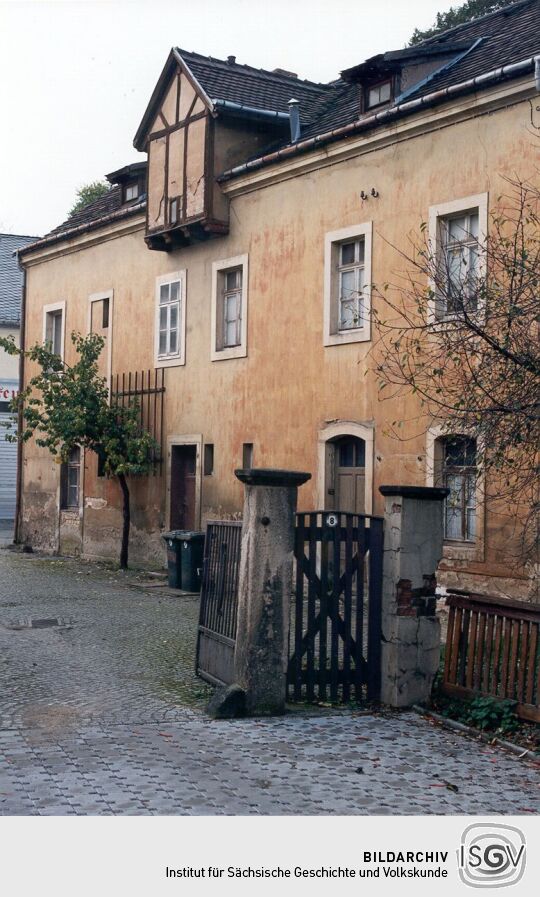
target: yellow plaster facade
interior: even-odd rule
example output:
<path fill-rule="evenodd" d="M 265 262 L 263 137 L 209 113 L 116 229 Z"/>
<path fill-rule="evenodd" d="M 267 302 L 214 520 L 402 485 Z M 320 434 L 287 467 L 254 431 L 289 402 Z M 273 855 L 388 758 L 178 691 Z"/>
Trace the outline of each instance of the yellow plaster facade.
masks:
<path fill-rule="evenodd" d="M 154 368 L 155 280 L 171 272 L 185 272 L 185 364 L 165 367 L 163 473 L 132 482 L 133 502 L 131 558 L 137 563 L 163 561 L 161 533 L 169 527 L 172 446 L 186 442 L 196 446 L 196 529 L 208 519 L 240 515 L 243 489 L 233 474 L 242 464 L 243 445 L 253 443 L 253 465 L 311 471 L 312 479 L 300 490 L 299 509 L 330 507 L 325 442 L 340 435 L 356 435 L 366 443 L 365 509 L 378 515 L 383 507 L 378 486 L 393 483 L 425 485 L 429 478 L 427 466 L 428 441 L 415 398 L 381 401 L 372 368 L 376 339 L 337 345 L 324 345 L 325 234 L 370 224 L 372 237 L 371 278 L 375 285 L 394 280 L 405 265 L 400 253 L 427 218 L 431 206 L 473 195 L 487 194 L 490 215 L 509 175 L 530 176 L 537 164 L 530 124 L 531 77 L 406 119 L 361 137 L 354 137 L 226 183 L 220 192 L 229 202 L 229 233 L 166 253 L 147 250 L 143 215 L 26 254 L 27 276 L 26 345 L 42 339 L 44 305 L 65 301 L 66 357 L 71 358 L 70 331 L 88 331 L 88 297 L 110 291 L 114 294 L 108 333 L 111 374 Z M 59 511 L 59 469 L 50 456 L 31 442 L 23 449 L 21 535 L 36 548 L 116 558 L 121 521 L 120 494 L 114 482 L 98 477 L 96 457 L 85 457 L 80 511 Z M 503 550 L 510 537 L 504 519 L 479 509 L 478 539 L 473 551 L 449 548 L 441 579 L 480 591 L 533 595 L 527 571 L 509 569 Z M 214 261 L 248 255 L 247 348 L 245 356 L 212 361 L 212 270 Z M 412 421 L 404 441 L 389 436 L 388 423 L 394 420 Z M 206 444 L 214 445 L 213 472 L 205 475 L 202 455 Z"/>

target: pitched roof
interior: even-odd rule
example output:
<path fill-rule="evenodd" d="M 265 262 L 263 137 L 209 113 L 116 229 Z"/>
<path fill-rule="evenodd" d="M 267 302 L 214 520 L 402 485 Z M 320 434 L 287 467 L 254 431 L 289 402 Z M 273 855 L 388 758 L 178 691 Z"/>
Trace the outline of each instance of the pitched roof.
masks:
<path fill-rule="evenodd" d="M 122 189 L 120 185 L 114 185 L 105 194 L 84 207 L 41 238 L 30 238 L 26 251 L 43 247 L 62 238 L 68 238 L 136 214 L 144 212 L 147 195 L 143 194 L 136 199 L 127 203 L 122 203 Z"/>
<path fill-rule="evenodd" d="M 410 49 L 416 53 L 436 50 L 442 54 L 448 49 L 453 55 L 454 62 L 446 62 L 426 79 L 420 80 L 414 88 L 407 91 L 407 99 L 417 98 L 466 81 L 499 67 L 508 65 L 540 53 L 540 0 L 521 0 L 516 3 L 442 33 Z M 337 93 L 325 102 L 321 102 L 308 127 L 303 129 L 301 138 L 307 138 L 353 122 L 359 118 L 358 84 L 350 83 L 337 88 Z M 382 59 L 392 61 L 401 58 L 406 61 L 405 50 L 381 54 Z"/>
<path fill-rule="evenodd" d="M 387 121 L 416 111 L 425 97 L 428 102 L 444 102 L 447 98 L 445 91 L 454 87 L 461 92 L 478 90 L 495 80 L 472 81 L 490 72 L 501 78 L 520 77 L 533 68 L 533 57 L 540 54 L 540 0 L 520 0 L 513 4 L 437 35 L 415 46 L 378 55 L 342 73 L 342 78 L 326 84 L 301 79 L 282 71 L 273 72 L 230 61 L 226 61 L 175 48 L 171 51 L 134 140 L 135 147 L 143 149 L 144 135 L 154 107 L 167 87 L 172 73 L 180 61 L 199 84 L 208 104 L 219 101 L 248 107 L 248 115 L 259 109 L 284 114 L 291 98 L 299 100 L 302 129 L 300 141 L 291 145 L 288 136 L 266 147 L 264 153 L 221 175 L 219 180 L 226 180 L 246 170 L 256 168 L 297 152 L 306 151 L 330 141 L 340 139 L 362 128 L 374 128 Z M 436 60 L 430 74 L 409 86 L 404 94 L 375 114 L 360 116 L 360 79 L 375 66 L 386 65 L 393 70 L 396 66 L 414 64 L 418 58 Z M 128 205 L 121 205 L 121 187 L 113 186 L 106 194 L 61 224 L 37 243 L 36 248 L 143 211 L 145 196 Z"/>
<path fill-rule="evenodd" d="M 111 188 L 102 196 L 80 209 L 59 225 L 50 232 L 52 234 L 61 233 L 102 218 L 109 215 L 119 209 L 121 205 L 121 189 L 119 185 Z"/>
<path fill-rule="evenodd" d="M 432 79 L 428 87 L 429 91 L 441 89 L 477 76 L 489 70 L 508 65 L 539 53 L 540 49 L 540 0 L 520 0 L 520 1 L 431 38 L 419 46 L 440 47 L 459 39 L 460 43 L 468 42 L 472 44 L 481 38 L 481 42 L 468 54 L 458 61 L 455 66 L 449 68 Z"/>
<path fill-rule="evenodd" d="M 209 98 L 213 101 L 223 100 L 252 107 L 258 109 L 287 113 L 289 101 L 293 98 L 300 101 L 302 113 L 307 118 L 315 111 L 322 98 L 326 96 L 331 89 L 331 85 L 300 79 L 293 75 L 280 71 L 270 71 L 235 62 L 217 59 L 177 48 L 177 51 Z"/>
<path fill-rule="evenodd" d="M 8 234 L 0 234 L 0 324 L 18 326 L 20 322 L 20 312 L 22 293 L 23 275 L 19 267 L 15 252 L 24 246 L 35 241 L 37 237 Z"/>
<path fill-rule="evenodd" d="M 220 180 L 226 180 L 244 171 L 275 162 L 279 157 L 311 149 L 315 144 L 319 145 L 347 136 L 338 129 L 373 128 L 396 116 L 414 113 L 424 97 L 431 98 L 436 92 L 438 103 L 446 100 L 445 90 L 462 85 L 462 92 L 478 90 L 494 82 L 476 83 L 471 80 L 516 63 L 526 62 L 532 72 L 534 68 L 533 57 L 540 53 L 540 0 L 520 0 L 518 2 L 442 33 L 410 49 L 425 56 L 433 56 L 434 49 L 443 56 L 444 62 L 426 77 L 409 87 L 404 95 L 374 114 L 360 115 L 360 84 L 350 80 L 350 73 L 364 70 L 365 66 L 378 60 L 393 64 L 400 59 L 407 65 L 408 49 L 382 54 L 344 73 L 347 79 L 328 85 L 332 89 L 322 97 L 308 124 L 302 128 L 300 141 L 293 145 L 288 138 L 266 150 L 265 154 L 257 156 L 221 175 Z M 497 74 L 501 79 L 526 75 L 525 68 L 505 70 Z M 445 50 L 450 54 L 444 58 Z"/>

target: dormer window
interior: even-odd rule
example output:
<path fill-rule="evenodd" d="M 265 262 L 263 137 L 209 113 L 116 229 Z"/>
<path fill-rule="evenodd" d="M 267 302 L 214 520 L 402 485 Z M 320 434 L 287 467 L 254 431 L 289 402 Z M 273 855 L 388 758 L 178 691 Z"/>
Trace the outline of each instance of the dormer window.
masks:
<path fill-rule="evenodd" d="M 137 162 L 126 166 L 105 176 L 112 186 L 116 186 L 120 188 L 121 203 L 122 205 L 139 200 L 144 195 L 145 189 L 147 162 Z"/>
<path fill-rule="evenodd" d="M 387 80 L 367 88 L 366 95 L 366 108 L 370 109 L 383 104 L 389 102 L 391 98 L 391 80 Z"/>
<path fill-rule="evenodd" d="M 139 195 L 139 185 L 138 181 L 134 181 L 124 185 L 124 202 L 128 202 L 137 199 Z"/>

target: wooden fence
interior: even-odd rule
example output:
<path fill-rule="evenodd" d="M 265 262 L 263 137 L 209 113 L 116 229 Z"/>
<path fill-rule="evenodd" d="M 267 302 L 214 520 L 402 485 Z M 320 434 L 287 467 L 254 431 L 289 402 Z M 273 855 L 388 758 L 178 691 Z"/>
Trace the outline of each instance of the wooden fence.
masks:
<path fill-rule="evenodd" d="M 521 718 L 540 722 L 540 607 L 523 602 L 454 590 L 447 598 L 449 613 L 444 670 L 443 689 L 447 694 L 462 697 L 485 695 L 500 699 L 510 699 L 517 702 L 517 713 Z"/>

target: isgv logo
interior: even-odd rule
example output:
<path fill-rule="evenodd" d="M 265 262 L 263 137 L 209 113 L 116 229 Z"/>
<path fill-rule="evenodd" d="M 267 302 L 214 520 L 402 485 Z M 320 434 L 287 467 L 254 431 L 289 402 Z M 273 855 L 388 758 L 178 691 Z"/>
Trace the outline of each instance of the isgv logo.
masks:
<path fill-rule="evenodd" d="M 481 888 L 486 887 L 492 888 L 509 886 L 518 882 L 524 874 L 526 861 L 526 843 L 524 834 L 518 828 L 501 824 L 485 824 L 477 823 L 467 827 L 463 833 L 458 854 L 458 863 L 460 879 L 468 886 Z"/>

